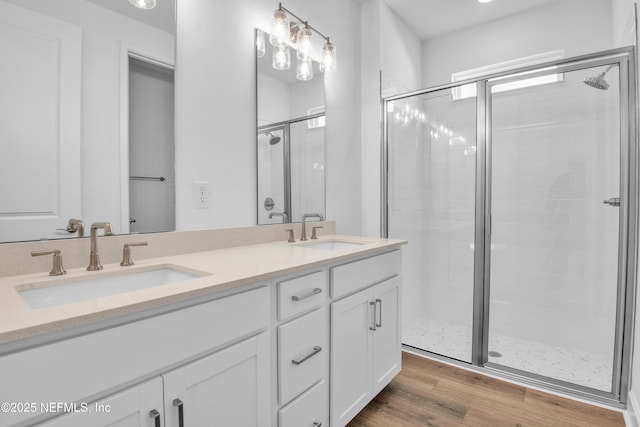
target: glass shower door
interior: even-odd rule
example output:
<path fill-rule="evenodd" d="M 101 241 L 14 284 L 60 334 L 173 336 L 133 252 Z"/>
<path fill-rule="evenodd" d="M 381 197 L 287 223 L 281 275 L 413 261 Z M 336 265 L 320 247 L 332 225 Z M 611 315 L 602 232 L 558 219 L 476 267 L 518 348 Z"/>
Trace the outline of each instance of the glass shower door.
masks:
<path fill-rule="evenodd" d="M 582 81 L 603 72 L 607 64 L 601 66 L 564 72 L 559 82 L 517 89 L 526 78 L 510 79 L 510 90 L 500 92 L 501 84 L 493 84 L 491 99 L 490 182 L 491 230 L 488 362 L 514 372 L 526 372 L 560 384 L 564 382 L 611 393 L 615 361 L 618 284 L 618 260 L 620 212 L 619 204 L 621 175 L 621 93 L 617 66 L 607 72 L 608 91 L 592 87 Z"/>
<path fill-rule="evenodd" d="M 432 91 L 387 103 L 388 173 L 387 213 L 389 237 L 406 239 L 411 243 L 403 249 L 403 344 L 466 362 L 471 362 L 473 326 L 475 201 L 476 131 L 476 98 L 456 100 L 454 95 L 460 87 Z"/>

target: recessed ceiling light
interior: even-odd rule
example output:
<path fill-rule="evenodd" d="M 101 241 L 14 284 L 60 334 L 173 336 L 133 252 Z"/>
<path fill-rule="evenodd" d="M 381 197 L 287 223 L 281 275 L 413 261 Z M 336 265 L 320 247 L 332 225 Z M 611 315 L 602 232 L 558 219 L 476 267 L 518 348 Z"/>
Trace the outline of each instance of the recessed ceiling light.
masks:
<path fill-rule="evenodd" d="M 494 0 L 478 0 L 478 2 L 483 3 L 488 3 Z"/>
<path fill-rule="evenodd" d="M 141 9 L 152 9 L 156 7 L 156 0 L 129 0 L 130 3 L 134 6 Z"/>

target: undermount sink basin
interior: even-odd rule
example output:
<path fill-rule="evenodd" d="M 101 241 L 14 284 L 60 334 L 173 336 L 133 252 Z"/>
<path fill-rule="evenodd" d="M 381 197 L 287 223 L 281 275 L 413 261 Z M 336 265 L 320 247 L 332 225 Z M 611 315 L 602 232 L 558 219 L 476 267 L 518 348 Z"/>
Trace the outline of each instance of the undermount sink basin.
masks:
<path fill-rule="evenodd" d="M 72 279 L 61 278 L 48 281 L 20 285 L 16 287 L 21 297 L 33 308 L 44 308 L 94 299 L 163 285 L 193 279 L 207 275 L 207 273 L 197 272 L 191 272 L 166 265 L 159 265 L 151 268 L 147 267 L 133 270 L 104 273 L 98 272 L 96 277 L 90 277 L 84 276 L 80 278 Z"/>
<path fill-rule="evenodd" d="M 360 246 L 364 244 L 360 242 L 345 241 L 341 240 L 318 240 L 316 241 L 312 241 L 300 243 L 297 245 L 299 246 L 323 250 L 333 250 L 348 249 Z"/>

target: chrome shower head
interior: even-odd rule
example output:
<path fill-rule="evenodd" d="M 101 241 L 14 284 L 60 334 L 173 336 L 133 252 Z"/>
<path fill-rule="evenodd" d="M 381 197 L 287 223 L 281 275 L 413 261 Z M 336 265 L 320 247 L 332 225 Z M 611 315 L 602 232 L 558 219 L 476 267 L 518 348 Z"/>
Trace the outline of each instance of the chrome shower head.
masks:
<path fill-rule="evenodd" d="M 274 135 L 270 132 L 266 135 L 269 137 L 270 137 L 269 142 L 270 145 L 274 145 L 280 142 L 281 141 L 281 137 Z"/>
<path fill-rule="evenodd" d="M 614 65 L 609 65 L 604 71 L 596 76 L 592 77 L 585 77 L 583 81 L 586 84 L 591 87 L 602 90 L 608 90 L 609 86 L 608 82 L 604 79 L 605 75 Z"/>

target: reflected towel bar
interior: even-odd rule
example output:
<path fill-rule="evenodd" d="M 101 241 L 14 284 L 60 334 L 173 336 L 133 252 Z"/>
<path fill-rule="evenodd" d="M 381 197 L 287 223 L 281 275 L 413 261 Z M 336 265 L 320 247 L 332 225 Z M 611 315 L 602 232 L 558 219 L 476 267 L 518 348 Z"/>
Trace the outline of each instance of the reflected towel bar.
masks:
<path fill-rule="evenodd" d="M 151 181 L 165 181 L 166 178 L 164 177 L 153 177 L 135 176 L 130 176 L 130 180 L 134 180 Z"/>

